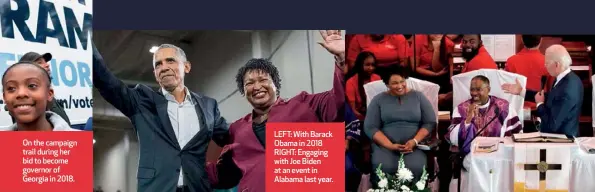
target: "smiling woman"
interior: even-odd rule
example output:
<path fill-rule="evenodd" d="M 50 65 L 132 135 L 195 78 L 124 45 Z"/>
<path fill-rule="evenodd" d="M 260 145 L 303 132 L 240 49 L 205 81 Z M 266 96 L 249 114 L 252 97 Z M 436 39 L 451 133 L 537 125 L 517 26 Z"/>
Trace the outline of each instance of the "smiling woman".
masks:
<path fill-rule="evenodd" d="M 334 64 L 330 62 L 326 65 L 334 66 L 333 85 L 331 90 L 313 94 L 304 91 L 289 99 L 280 98 L 281 86 L 281 79 L 277 65 L 270 60 L 259 58 L 248 60 L 237 72 L 235 78 L 238 90 L 251 106 L 253 110 L 230 125 L 229 130 L 232 142 L 240 144 L 233 148 L 233 153 L 224 151 L 220 158 L 227 159 L 220 162 L 231 162 L 233 163 L 208 164 L 209 177 L 214 185 L 224 185 L 220 183 L 240 183 L 238 187 L 240 191 L 246 190 L 253 191 L 265 191 L 265 161 L 258 161 L 265 158 L 266 138 L 265 126 L 269 122 L 343 122 L 344 115 L 342 111 L 345 106 L 345 85 L 343 71 L 345 56 L 345 42 L 339 30 L 324 30 L 320 32 L 323 42 L 318 43 L 335 58 Z M 283 146 L 288 145 L 295 146 L 295 143 L 269 143 L 269 146 L 279 145 Z M 226 171 L 236 167 L 242 170 L 234 172 Z M 256 137 L 245 137 L 246 134 L 252 134 Z M 241 181 L 231 181 L 238 177 Z M 241 173 L 239 177 L 233 173 Z M 313 162 L 306 159 L 306 163 Z M 260 149 L 255 151 L 254 146 Z"/>
<path fill-rule="evenodd" d="M 388 90 L 375 96 L 370 102 L 364 123 L 364 130 L 367 136 L 373 139 L 371 161 L 374 170 L 380 167 L 383 172 L 391 175 L 395 174 L 399 167 L 399 161 L 401 154 L 407 154 L 404 158 L 405 165 L 413 172 L 416 180 L 420 180 L 426 163 L 426 154 L 417 148 L 417 144 L 429 135 L 433 130 L 437 124 L 436 115 L 429 101 L 421 92 L 414 90 L 410 90 L 407 86 L 406 80 L 408 76 L 406 68 L 398 66 L 393 66 L 387 73 L 383 80 Z M 372 185 L 377 185 L 380 178 L 378 173 L 371 173 L 371 179 Z"/>

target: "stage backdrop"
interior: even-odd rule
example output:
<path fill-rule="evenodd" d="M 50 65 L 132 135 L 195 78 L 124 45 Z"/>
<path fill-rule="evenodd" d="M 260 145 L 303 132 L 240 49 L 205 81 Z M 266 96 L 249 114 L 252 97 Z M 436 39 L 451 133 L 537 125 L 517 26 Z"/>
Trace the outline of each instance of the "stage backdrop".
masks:
<path fill-rule="evenodd" d="M 0 1 L 0 29 L 1 33 L 0 40 L 0 74 L 4 73 L 7 68 L 18 61 L 26 52 L 33 51 L 41 54 L 49 52 L 53 55 L 53 59 L 49 62 L 51 66 L 52 85 L 55 91 L 55 97 L 61 103 L 68 115 L 72 124 L 85 124 L 87 120 L 92 114 L 92 8 L 93 0 L 68 1 L 62 0 L 10 0 L 8 1 Z M 4 110 L 5 102 L 0 97 L 0 128 L 4 128 L 12 124 L 9 114 Z"/>

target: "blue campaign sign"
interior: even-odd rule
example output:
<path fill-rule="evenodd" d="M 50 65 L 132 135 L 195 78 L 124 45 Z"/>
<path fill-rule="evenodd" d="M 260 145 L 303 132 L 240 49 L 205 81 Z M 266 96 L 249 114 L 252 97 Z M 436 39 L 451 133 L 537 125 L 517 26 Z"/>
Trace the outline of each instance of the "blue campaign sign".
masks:
<path fill-rule="evenodd" d="M 84 12 L 82 22 L 78 22 L 73 8 L 64 6 L 57 7 L 53 2 L 41 0 L 40 1 L 12 0 L 16 6 L 5 6 L 2 10 L 2 20 L 0 20 L 2 27 L 2 38 L 8 38 L 15 39 L 15 29 L 19 29 L 20 35 L 25 41 L 45 44 L 48 37 L 58 40 L 60 46 L 68 48 L 77 49 L 77 40 L 82 46 L 83 51 L 87 49 L 91 35 L 92 17 L 91 13 Z M 29 5 L 38 2 L 37 15 L 31 10 L 35 7 Z M 27 22 L 33 19 L 37 21 L 34 26 L 30 26 Z M 62 8 L 63 20 L 58 13 L 57 8 Z M 34 36 L 32 31 L 33 27 L 37 29 Z M 48 26 L 49 20 L 51 20 L 51 26 Z"/>

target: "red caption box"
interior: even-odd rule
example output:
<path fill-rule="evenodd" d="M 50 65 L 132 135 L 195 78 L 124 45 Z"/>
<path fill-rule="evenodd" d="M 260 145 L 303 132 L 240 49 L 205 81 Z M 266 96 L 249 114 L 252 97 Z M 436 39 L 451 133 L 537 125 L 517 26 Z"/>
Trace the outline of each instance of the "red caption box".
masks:
<path fill-rule="evenodd" d="M 0 159 L 0 191 L 20 192 L 43 191 L 50 191 L 73 192 L 88 191 L 93 188 L 93 136 L 91 131 L 61 132 L 34 132 L 12 131 L 0 132 L 0 154 L 3 156 Z"/>
<path fill-rule="evenodd" d="M 267 145 L 266 152 L 266 192 L 293 191 L 314 191 L 337 192 L 344 192 L 345 184 L 345 172 L 344 168 L 345 158 L 345 123 L 268 123 L 266 129 L 266 141 Z"/>

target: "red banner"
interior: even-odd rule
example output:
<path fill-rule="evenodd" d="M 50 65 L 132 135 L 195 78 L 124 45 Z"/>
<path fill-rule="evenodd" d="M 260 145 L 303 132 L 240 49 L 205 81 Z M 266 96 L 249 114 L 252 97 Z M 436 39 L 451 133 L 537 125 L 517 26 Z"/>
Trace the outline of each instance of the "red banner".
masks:
<path fill-rule="evenodd" d="M 93 189 L 93 133 L 89 131 L 71 132 L 28 132 L 6 131 L 0 133 L 0 154 L 2 154 L 2 158 L 0 158 L 0 191 L 20 192 L 43 191 L 50 191 L 73 192 L 88 191 Z"/>
<path fill-rule="evenodd" d="M 268 123 L 266 129 L 266 143 L 268 144 L 266 150 L 266 192 L 293 191 L 310 191 L 343 192 L 345 188 L 345 123 Z"/>

